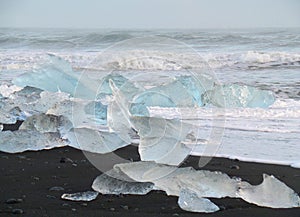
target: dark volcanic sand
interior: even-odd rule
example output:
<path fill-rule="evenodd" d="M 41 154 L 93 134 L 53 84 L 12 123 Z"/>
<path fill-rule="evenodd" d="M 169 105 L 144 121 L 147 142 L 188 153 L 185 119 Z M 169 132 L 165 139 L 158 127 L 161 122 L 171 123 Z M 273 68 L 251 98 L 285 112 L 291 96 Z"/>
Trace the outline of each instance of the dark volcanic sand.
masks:
<path fill-rule="evenodd" d="M 11 216 L 12 210 L 19 208 L 23 210 L 24 214 L 19 214 L 27 217 L 43 217 L 82 216 L 86 217 L 95 216 L 178 216 L 211 216 L 209 217 L 222 216 L 232 217 L 239 216 L 260 217 L 265 216 L 276 217 L 274 216 L 287 217 L 300 217 L 300 209 L 275 209 L 263 208 L 246 203 L 239 199 L 213 199 L 211 200 L 221 207 L 221 211 L 211 214 L 190 213 L 182 210 L 177 206 L 177 197 L 168 197 L 162 192 L 152 192 L 147 195 L 143 196 L 121 195 L 123 196 L 99 195 L 95 201 L 89 202 L 77 202 L 67 201 L 60 199 L 61 194 L 67 192 L 75 192 L 89 190 L 94 178 L 101 173 L 87 160 L 82 152 L 68 147 L 50 150 L 46 150 L 37 152 L 27 152 L 19 154 L 14 154 L 0 153 L 1 176 L 0 183 L 0 216 Z M 214 158 L 210 162 L 204 169 L 221 171 L 233 176 L 240 177 L 253 184 L 259 184 L 262 180 L 262 173 L 272 174 L 283 181 L 297 192 L 300 193 L 300 170 L 286 166 L 250 163 L 218 158 Z M 122 157 L 129 156 L 137 158 L 136 148 L 131 146 L 115 152 Z M 199 158 L 195 157 L 189 157 L 185 166 L 197 166 Z M 4 203 L 10 198 L 22 199 L 22 203 L 10 204 Z M 64 188 L 64 191 L 49 191 L 50 187 L 59 186 Z M 70 158 L 73 162 L 61 158 Z"/>

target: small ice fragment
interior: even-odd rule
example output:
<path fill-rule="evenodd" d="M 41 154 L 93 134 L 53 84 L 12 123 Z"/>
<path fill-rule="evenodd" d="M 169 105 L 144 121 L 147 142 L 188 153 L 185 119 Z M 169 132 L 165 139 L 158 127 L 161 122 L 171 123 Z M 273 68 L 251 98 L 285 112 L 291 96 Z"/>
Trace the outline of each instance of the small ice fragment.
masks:
<path fill-rule="evenodd" d="M 238 193 L 241 198 L 246 201 L 261 206 L 276 208 L 285 208 L 300 207 L 300 198 L 293 190 L 273 176 L 271 176 L 264 174 L 263 177 L 263 181 L 260 185 L 254 186 L 249 186 L 240 188 Z"/>
<path fill-rule="evenodd" d="M 85 192 L 79 192 L 70 194 L 66 194 L 68 193 L 62 195 L 61 198 L 66 200 L 77 201 L 91 201 L 96 199 L 99 193 L 95 191 L 87 191 Z"/>
<path fill-rule="evenodd" d="M 192 191 L 188 189 L 182 189 L 180 192 L 180 194 L 178 200 L 178 205 L 179 205 L 181 209 L 191 212 L 211 213 L 219 210 L 219 207 L 210 201 L 209 199 L 198 197 L 198 195 Z"/>
<path fill-rule="evenodd" d="M 123 173 L 120 171 L 113 169 L 97 177 L 94 181 L 92 187 L 94 190 L 103 194 L 117 194 L 115 195 L 123 194 L 127 194 L 144 195 L 153 190 L 153 188 L 154 184 L 149 182 L 137 182 L 129 178 Z"/>

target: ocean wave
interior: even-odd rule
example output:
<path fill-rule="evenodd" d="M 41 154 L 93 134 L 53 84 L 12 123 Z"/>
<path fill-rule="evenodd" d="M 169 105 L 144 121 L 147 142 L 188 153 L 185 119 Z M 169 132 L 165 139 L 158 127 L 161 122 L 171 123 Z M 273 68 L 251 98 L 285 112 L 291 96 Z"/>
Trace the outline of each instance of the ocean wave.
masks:
<path fill-rule="evenodd" d="M 252 70 L 253 69 L 280 68 L 296 68 L 300 67 L 300 53 L 276 52 L 266 52 L 252 51 L 237 53 L 183 53 L 163 51 L 129 50 L 131 51 L 101 52 L 52 52 L 71 63 L 74 68 L 80 68 L 102 70 L 170 70 L 174 71 L 178 70 L 210 68 L 217 69 L 223 68 Z M 36 66 L 47 60 L 47 53 L 40 51 L 33 52 L 31 51 L 17 51 L 13 52 L 0 52 L 0 69 L 5 70 L 16 69 L 25 70 Z"/>

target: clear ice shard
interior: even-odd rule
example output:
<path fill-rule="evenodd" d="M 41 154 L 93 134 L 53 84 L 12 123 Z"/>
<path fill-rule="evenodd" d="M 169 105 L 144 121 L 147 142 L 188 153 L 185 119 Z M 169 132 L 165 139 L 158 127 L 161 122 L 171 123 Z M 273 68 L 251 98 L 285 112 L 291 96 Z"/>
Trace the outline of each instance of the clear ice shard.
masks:
<path fill-rule="evenodd" d="M 102 194 L 117 194 L 115 195 L 123 194 L 127 194 L 144 195 L 153 190 L 154 184 L 149 182 L 137 182 L 129 178 L 123 173 L 121 171 L 112 169 L 112 170 L 106 172 L 96 178 L 93 183 L 92 188 L 96 191 L 101 193 Z"/>
<path fill-rule="evenodd" d="M 275 102 L 275 98 L 272 92 L 265 90 L 261 90 L 255 87 L 245 85 L 233 84 L 228 84 L 226 85 L 216 85 L 214 89 L 206 91 L 203 95 L 203 102 L 206 104 L 211 104 L 220 107 L 229 108 L 238 107 L 263 108 L 267 108 Z"/>
<path fill-rule="evenodd" d="M 82 192 L 72 193 L 70 194 L 66 193 L 61 196 L 62 199 L 74 201 L 91 201 L 96 199 L 99 193 L 94 191 L 85 191 L 87 192 Z"/>
<path fill-rule="evenodd" d="M 238 193 L 241 198 L 246 201 L 261 206 L 276 208 L 285 208 L 300 207 L 300 198 L 293 190 L 273 176 L 268 175 L 264 174 L 263 177 L 263 181 L 260 185 L 254 186 L 247 186 L 249 187 L 239 189 Z"/>
<path fill-rule="evenodd" d="M 210 213 L 215 212 L 219 210 L 219 207 L 212 202 L 208 199 L 199 197 L 196 193 L 188 189 L 182 189 L 180 192 L 178 200 L 178 204 L 180 208 L 186 211 L 193 212 Z"/>
<path fill-rule="evenodd" d="M 107 153 L 109 153 L 115 150 L 126 146 L 130 144 L 121 139 L 118 134 L 112 132 L 108 132 L 96 130 L 88 128 L 72 128 L 71 130 L 66 133 L 63 137 L 63 138 L 68 140 L 69 141 L 68 145 L 75 148 L 85 151 L 102 154 Z"/>

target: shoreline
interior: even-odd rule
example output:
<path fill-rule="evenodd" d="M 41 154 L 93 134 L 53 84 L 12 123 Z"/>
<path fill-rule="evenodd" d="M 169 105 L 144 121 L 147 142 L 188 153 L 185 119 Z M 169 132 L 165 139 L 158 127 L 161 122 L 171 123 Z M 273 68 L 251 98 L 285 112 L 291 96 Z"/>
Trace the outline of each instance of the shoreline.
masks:
<path fill-rule="evenodd" d="M 225 198 L 221 199 L 210 199 L 222 209 L 213 214 L 192 213 L 181 210 L 177 204 L 177 197 L 168 197 L 165 193 L 158 191 L 150 192 L 149 194 L 140 196 L 130 195 L 122 195 L 118 196 L 108 195 L 99 195 L 95 201 L 87 202 L 76 202 L 59 199 L 63 193 L 72 193 L 90 190 L 92 182 L 101 172 L 88 161 L 82 151 L 68 147 L 50 149 L 36 152 L 30 151 L 17 154 L 11 154 L 0 152 L 0 161 L 2 178 L 0 180 L 0 216 L 10 216 L 15 209 L 20 209 L 24 212 L 23 216 L 42 217 L 51 216 L 83 216 L 87 217 L 94 216 L 140 216 L 208 216 L 212 217 L 223 216 L 233 217 L 238 216 L 280 216 L 299 217 L 300 208 L 284 209 L 274 209 L 259 207 L 255 205 L 247 203 L 240 199 Z M 300 190 L 300 170 L 287 166 L 245 162 L 221 158 L 213 158 L 204 168 L 197 168 L 199 157 L 190 156 L 182 166 L 191 166 L 197 169 L 201 169 L 224 172 L 232 177 L 235 176 L 240 178 L 253 184 L 260 184 L 262 180 L 262 174 L 265 173 L 276 176 L 299 194 Z M 119 157 L 137 159 L 138 154 L 134 145 L 127 148 L 123 148 L 115 152 Z M 9 199 L 22 199 L 13 203 L 7 203 Z M 61 187 L 56 189 L 52 187 Z"/>

